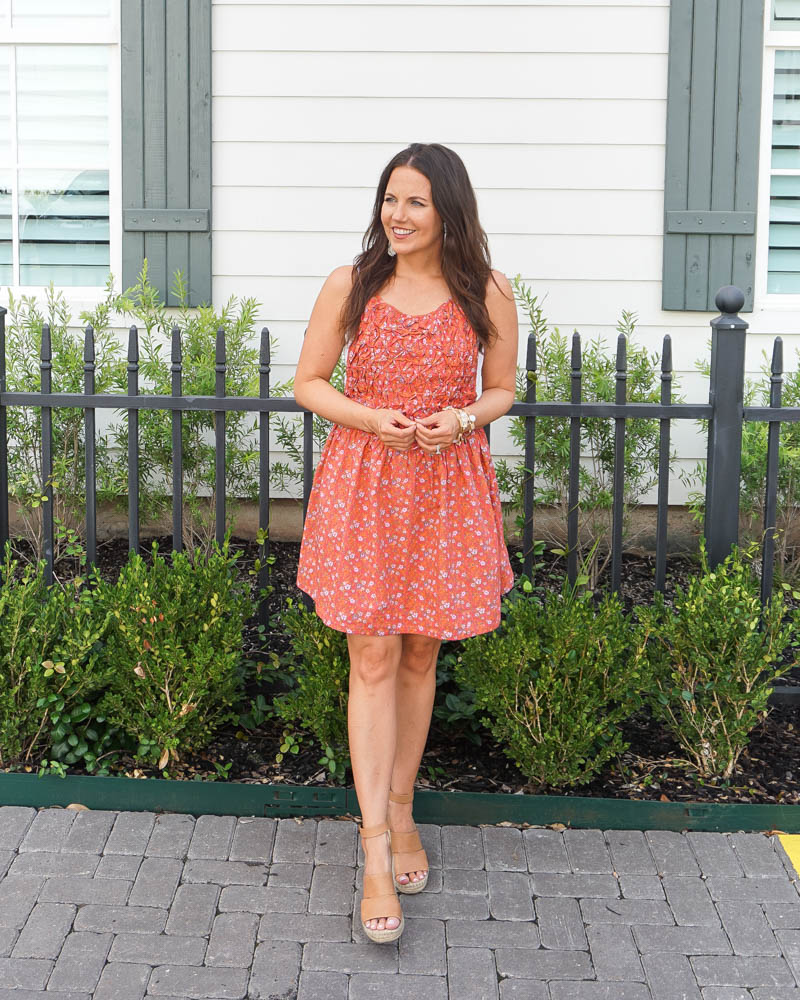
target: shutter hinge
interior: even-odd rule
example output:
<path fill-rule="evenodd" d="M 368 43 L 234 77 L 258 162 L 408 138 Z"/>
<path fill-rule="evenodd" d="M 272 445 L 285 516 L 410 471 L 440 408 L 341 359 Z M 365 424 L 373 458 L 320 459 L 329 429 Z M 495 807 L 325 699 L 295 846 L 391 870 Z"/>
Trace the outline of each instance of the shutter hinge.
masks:
<path fill-rule="evenodd" d="M 755 212 L 719 211 L 668 211 L 666 215 L 667 233 L 714 234 L 740 235 L 745 234 L 753 234 L 755 230 Z"/>
<path fill-rule="evenodd" d="M 210 224 L 210 211 L 206 209 L 154 209 L 141 208 L 123 210 L 123 229 L 127 231 L 199 232 L 208 232 Z"/>

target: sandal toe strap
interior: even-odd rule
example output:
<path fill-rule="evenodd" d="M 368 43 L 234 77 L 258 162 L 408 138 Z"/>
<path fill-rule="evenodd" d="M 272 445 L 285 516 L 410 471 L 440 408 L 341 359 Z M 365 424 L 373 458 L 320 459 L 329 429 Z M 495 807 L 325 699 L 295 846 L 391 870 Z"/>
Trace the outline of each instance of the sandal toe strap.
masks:
<path fill-rule="evenodd" d="M 391 845 L 395 871 L 399 873 L 427 870 L 429 866 L 426 852 L 422 846 L 418 831 L 414 831 L 402 833 L 394 832 L 391 836 Z"/>
<path fill-rule="evenodd" d="M 361 903 L 361 917 L 362 921 L 384 917 L 393 917 L 402 918 L 402 911 L 393 882 L 391 872 L 382 872 L 377 874 L 364 876 L 364 893 Z"/>

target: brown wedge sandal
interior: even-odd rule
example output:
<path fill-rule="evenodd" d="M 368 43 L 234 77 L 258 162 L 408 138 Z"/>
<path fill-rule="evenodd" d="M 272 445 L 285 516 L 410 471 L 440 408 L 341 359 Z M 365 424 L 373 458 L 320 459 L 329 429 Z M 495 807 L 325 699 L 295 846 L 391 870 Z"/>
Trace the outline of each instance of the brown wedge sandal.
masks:
<path fill-rule="evenodd" d="M 405 894 L 414 894 L 422 891 L 427 886 L 429 866 L 426 853 L 422 845 L 417 829 L 410 832 L 390 831 L 393 870 L 395 874 L 394 884 L 398 892 Z M 408 873 L 423 870 L 427 873 L 420 881 L 400 883 L 396 881 L 396 873 Z M 409 793 L 395 793 L 390 789 L 389 796 L 390 800 L 399 803 L 408 803 L 413 801 L 413 791 Z"/>
<path fill-rule="evenodd" d="M 398 939 L 404 930 L 404 918 L 394 883 L 394 870 L 370 875 L 364 874 L 363 896 L 361 902 L 361 913 L 362 929 L 369 939 L 378 943 L 387 943 Z M 366 921 L 381 918 L 396 917 L 400 920 L 399 927 L 392 929 L 371 929 L 366 926 Z M 362 841 L 385 834 L 389 831 L 388 825 L 384 823 L 370 828 L 360 827 L 359 831 Z"/>

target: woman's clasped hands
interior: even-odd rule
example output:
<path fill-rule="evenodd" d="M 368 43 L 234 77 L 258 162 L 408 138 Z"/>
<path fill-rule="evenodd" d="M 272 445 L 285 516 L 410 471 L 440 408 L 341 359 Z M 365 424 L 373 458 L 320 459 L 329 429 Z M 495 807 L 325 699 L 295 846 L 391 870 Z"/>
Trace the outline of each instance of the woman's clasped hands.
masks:
<path fill-rule="evenodd" d="M 430 454 L 438 454 L 454 442 L 460 431 L 460 425 L 458 417 L 454 410 L 445 410 L 420 418 L 413 419 L 409 418 L 399 410 L 387 408 L 374 410 L 373 431 L 386 446 L 398 451 L 407 451 L 416 444 L 424 451 Z"/>

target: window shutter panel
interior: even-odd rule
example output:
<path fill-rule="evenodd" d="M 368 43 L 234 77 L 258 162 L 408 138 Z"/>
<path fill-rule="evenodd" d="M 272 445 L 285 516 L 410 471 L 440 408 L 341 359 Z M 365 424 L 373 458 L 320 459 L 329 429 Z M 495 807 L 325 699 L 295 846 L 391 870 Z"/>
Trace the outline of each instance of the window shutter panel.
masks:
<path fill-rule="evenodd" d="M 122 73 L 122 110 L 123 288 L 133 284 L 146 256 L 150 281 L 158 288 L 168 305 L 178 304 L 171 291 L 176 270 L 183 270 L 189 291 L 189 305 L 211 301 L 211 0 L 126 0 L 121 5 Z"/>
<path fill-rule="evenodd" d="M 745 293 L 744 311 L 752 311 L 755 258 L 755 221 L 757 194 L 764 0 L 671 0 L 670 18 L 665 183 L 665 226 L 663 248 L 662 309 L 713 311 L 715 294 L 722 285 L 737 284 Z"/>

